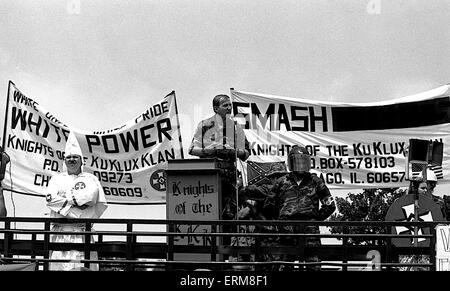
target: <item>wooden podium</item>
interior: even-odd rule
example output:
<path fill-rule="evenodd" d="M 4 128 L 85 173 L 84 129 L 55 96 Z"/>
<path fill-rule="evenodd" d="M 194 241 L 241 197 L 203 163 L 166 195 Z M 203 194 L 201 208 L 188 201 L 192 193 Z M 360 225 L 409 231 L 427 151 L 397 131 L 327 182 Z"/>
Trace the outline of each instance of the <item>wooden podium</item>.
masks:
<path fill-rule="evenodd" d="M 220 162 L 215 159 L 177 159 L 168 161 L 166 195 L 166 217 L 170 220 L 186 220 L 190 225 L 178 224 L 173 231 L 179 232 L 196 233 L 204 233 L 211 232 L 211 225 L 192 225 L 192 221 L 201 220 L 213 221 L 221 219 L 221 199 L 222 179 Z M 213 241 L 209 236 L 175 236 L 173 239 L 173 246 L 210 246 Z M 209 261 L 214 260 L 214 256 L 207 253 L 174 253 L 174 260 Z M 221 237 L 215 237 L 216 244 L 221 244 Z M 221 256 L 216 255 L 215 260 L 221 260 Z"/>

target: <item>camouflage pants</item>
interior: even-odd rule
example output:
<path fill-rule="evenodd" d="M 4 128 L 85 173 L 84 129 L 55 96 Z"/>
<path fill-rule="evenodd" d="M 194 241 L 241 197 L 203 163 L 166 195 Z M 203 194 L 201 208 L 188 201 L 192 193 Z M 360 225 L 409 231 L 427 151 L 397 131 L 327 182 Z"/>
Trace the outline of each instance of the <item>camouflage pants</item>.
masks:
<path fill-rule="evenodd" d="M 298 247 L 302 245 L 307 246 L 321 246 L 320 238 L 316 237 L 306 237 L 308 238 L 285 236 L 280 236 L 276 237 L 267 237 L 260 242 L 261 246 L 270 247 L 291 247 L 293 246 Z M 302 262 L 317 263 L 320 261 L 317 255 L 305 255 L 302 261 L 299 255 L 289 254 L 280 254 L 276 252 L 270 252 L 263 254 L 261 260 L 265 262 L 293 262 L 298 261 Z M 318 234 L 319 230 L 317 226 L 282 226 L 277 229 L 277 233 L 305 233 Z M 266 271 L 284 271 L 303 270 L 302 266 L 298 269 L 294 268 L 294 265 L 290 264 L 277 263 L 272 265 L 267 265 L 262 268 Z M 311 264 L 305 266 L 305 270 L 312 271 L 320 271 L 320 265 Z"/>
<path fill-rule="evenodd" d="M 244 247 L 250 247 L 254 246 L 255 242 L 254 237 L 240 236 L 232 236 L 231 239 L 231 246 Z M 237 254 L 239 255 L 230 256 L 228 261 L 245 262 L 255 262 L 255 254 Z M 254 233 L 256 227 L 247 225 L 239 225 L 238 232 L 242 234 L 245 233 Z M 238 264 L 233 266 L 233 270 L 242 270 L 251 271 L 255 270 L 253 265 L 240 265 Z"/>

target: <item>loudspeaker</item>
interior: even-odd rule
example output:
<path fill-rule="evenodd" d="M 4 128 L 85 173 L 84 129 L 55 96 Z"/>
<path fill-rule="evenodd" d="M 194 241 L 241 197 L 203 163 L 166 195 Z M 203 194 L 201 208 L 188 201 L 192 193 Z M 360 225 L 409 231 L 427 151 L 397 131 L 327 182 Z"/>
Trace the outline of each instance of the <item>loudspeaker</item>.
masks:
<path fill-rule="evenodd" d="M 432 143 L 431 163 L 431 164 L 436 166 L 440 166 L 442 165 L 443 157 L 443 144 L 442 142 L 434 141 Z"/>
<path fill-rule="evenodd" d="M 430 142 L 427 140 L 414 139 L 410 139 L 409 142 L 409 162 L 412 163 L 423 163 L 427 164 L 429 159 L 429 146 Z"/>

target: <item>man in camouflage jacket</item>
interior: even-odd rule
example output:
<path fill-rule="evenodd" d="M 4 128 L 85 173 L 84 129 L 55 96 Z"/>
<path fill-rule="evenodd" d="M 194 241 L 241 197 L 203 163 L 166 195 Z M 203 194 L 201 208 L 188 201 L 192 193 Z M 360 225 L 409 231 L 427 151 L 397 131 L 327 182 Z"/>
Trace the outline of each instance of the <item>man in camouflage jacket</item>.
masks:
<path fill-rule="evenodd" d="M 272 185 L 266 185 L 259 187 L 250 186 L 246 188 L 248 197 L 265 197 L 273 202 L 278 210 L 278 220 L 322 221 L 326 219 L 335 211 L 336 207 L 332 197 L 328 188 L 322 180 L 316 174 L 310 173 L 310 156 L 305 147 L 297 146 L 293 146 L 288 155 L 288 165 L 290 172 L 276 179 Z M 277 227 L 278 233 L 289 233 L 294 234 L 301 233 L 316 234 L 320 233 L 318 226 L 310 225 L 288 225 L 290 224 Z M 273 240 L 266 240 L 264 243 L 271 246 L 297 246 L 302 245 L 302 238 L 293 236 L 281 236 Z M 303 241 L 305 246 L 320 246 L 320 237 L 308 237 Z M 294 255 L 285 255 L 277 256 L 272 255 L 272 260 L 276 260 L 293 261 L 299 259 Z M 305 255 L 305 261 L 310 262 L 319 262 L 319 257 L 315 256 Z M 312 264 L 310 269 L 315 270 L 320 270 L 320 264 Z M 281 269 L 291 269 L 283 265 Z"/>

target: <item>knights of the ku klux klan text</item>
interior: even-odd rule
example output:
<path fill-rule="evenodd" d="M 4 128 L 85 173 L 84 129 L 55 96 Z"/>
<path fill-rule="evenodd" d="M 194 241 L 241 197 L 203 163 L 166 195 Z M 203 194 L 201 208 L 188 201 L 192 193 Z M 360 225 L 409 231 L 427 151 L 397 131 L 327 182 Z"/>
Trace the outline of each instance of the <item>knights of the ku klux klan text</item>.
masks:
<path fill-rule="evenodd" d="M 440 185 L 450 184 L 449 175 L 441 169 L 449 168 L 448 148 L 450 141 L 449 117 L 445 111 L 449 104 L 448 89 L 446 85 L 418 96 L 371 104 L 347 104 L 331 103 L 236 91 L 231 91 L 233 102 L 233 113 L 237 121 L 242 127 L 249 142 L 251 154 L 246 164 L 260 164 L 284 161 L 291 146 L 295 144 L 303 144 L 311 155 L 311 169 L 324 180 L 331 189 L 347 189 L 403 187 L 408 185 L 406 169 L 406 159 L 410 137 L 439 142 L 448 150 L 444 150 L 443 165 L 437 171 Z M 421 119 L 412 118 L 424 110 L 432 113 Z"/>
<path fill-rule="evenodd" d="M 97 176 L 101 183 L 109 202 L 142 203 L 158 203 L 165 202 L 166 189 L 165 172 L 168 160 L 181 158 L 182 150 L 180 142 L 178 118 L 175 108 L 175 94 L 170 94 L 158 102 L 148 107 L 145 111 L 126 123 L 111 129 L 99 131 L 86 131 L 70 128 L 45 109 L 37 102 L 31 98 L 26 96 L 10 82 L 9 99 L 9 105 L 7 109 L 7 116 L 5 145 L 15 169 L 11 174 L 11 178 L 14 182 L 14 191 L 20 193 L 45 196 L 45 189 L 53 174 L 62 171 L 64 156 L 64 148 L 68 135 L 71 130 L 75 133 L 84 154 L 83 166 L 85 170 Z M 10 181 L 6 181 L 5 185 L 10 185 Z"/>

